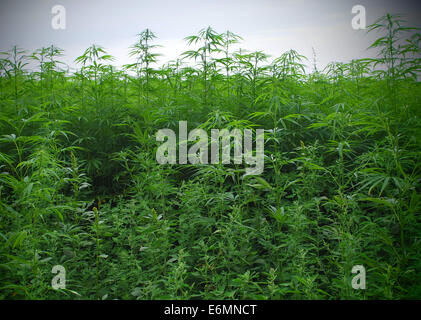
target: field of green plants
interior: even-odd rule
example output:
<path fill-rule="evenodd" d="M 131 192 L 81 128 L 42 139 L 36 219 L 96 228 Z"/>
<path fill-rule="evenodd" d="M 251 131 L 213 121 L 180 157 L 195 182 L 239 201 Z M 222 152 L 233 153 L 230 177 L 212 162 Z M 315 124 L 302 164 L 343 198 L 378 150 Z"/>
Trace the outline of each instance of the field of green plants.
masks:
<path fill-rule="evenodd" d="M 421 299 L 421 85 L 418 79 L 421 69 L 420 30 L 406 27 L 400 16 L 386 15 L 367 28 L 368 32 L 377 34 L 378 38 L 367 51 L 377 53 L 377 58 L 354 60 L 348 63 L 333 62 L 320 71 L 316 56 L 307 58 L 292 50 L 271 58 L 262 51 L 252 52 L 233 49 L 241 37 L 229 31 L 220 33 L 208 27 L 185 39 L 190 48 L 176 60 L 159 67 L 159 40 L 149 28 L 139 34 L 137 42 L 128 50 L 135 63 L 118 68 L 112 65 L 113 58 L 104 48 L 92 44 L 76 61 L 79 69 L 72 73 L 60 60 L 64 50 L 53 46 L 30 52 L 14 47 L 0 57 L 0 299 Z M 260 175 L 244 175 L 245 164 L 159 164 L 156 159 L 156 131 L 166 127 L 178 132 L 178 121 L 188 121 L 188 129 L 265 129 L 264 172 Z M 354 265 L 364 265 L 366 272 L 366 290 L 354 290 L 351 284 Z M 65 267 L 66 288 L 57 290 L 52 288 L 53 268 L 56 264 Z"/>

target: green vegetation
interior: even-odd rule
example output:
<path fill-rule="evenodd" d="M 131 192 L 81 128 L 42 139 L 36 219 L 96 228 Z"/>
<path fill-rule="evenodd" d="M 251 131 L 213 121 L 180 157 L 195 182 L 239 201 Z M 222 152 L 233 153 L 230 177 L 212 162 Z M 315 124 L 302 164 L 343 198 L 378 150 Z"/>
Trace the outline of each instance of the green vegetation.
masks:
<path fill-rule="evenodd" d="M 143 31 L 129 52 L 137 61 L 119 70 L 110 64 L 113 59 L 101 46 L 92 45 L 76 61 L 80 69 L 70 75 L 60 61 L 62 50 L 53 46 L 40 49 L 31 54 L 17 47 L 3 54 L 0 63 L 0 298 L 5 299 L 410 299 L 421 297 L 421 152 L 421 85 L 417 80 L 421 65 L 420 32 L 404 27 L 400 17 L 387 15 L 368 28 L 370 32 L 380 31 L 380 37 L 371 47 L 379 53 L 378 58 L 354 60 L 349 63 L 332 63 L 323 71 L 306 72 L 307 59 L 293 49 L 272 60 L 263 52 L 234 51 L 232 46 L 242 38 L 228 31 L 220 34 L 210 27 L 185 39 L 192 47 L 178 59 L 158 69 L 158 40 L 150 30 Z M 177 129 L 180 120 L 188 121 L 189 129 L 265 128 L 265 170 L 261 176 L 243 176 L 245 165 L 159 165 L 155 158 L 158 143 L 154 133 L 163 128 Z M 354 290 L 351 285 L 353 265 L 364 265 L 367 273 L 367 290 Z M 66 268 L 66 289 L 54 290 L 51 285 L 55 264 Z"/>

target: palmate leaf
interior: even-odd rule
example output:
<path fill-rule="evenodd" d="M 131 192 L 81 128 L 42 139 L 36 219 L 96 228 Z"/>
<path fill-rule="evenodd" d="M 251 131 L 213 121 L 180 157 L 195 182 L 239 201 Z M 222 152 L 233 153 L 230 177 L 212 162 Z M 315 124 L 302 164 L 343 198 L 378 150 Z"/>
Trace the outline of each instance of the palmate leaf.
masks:
<path fill-rule="evenodd" d="M 15 134 L 11 134 L 9 135 L 3 135 L 1 139 L 0 137 L 0 141 L 5 142 L 15 142 L 17 139 Z"/>
<path fill-rule="evenodd" d="M 398 200 L 394 198 L 382 198 L 366 197 L 362 197 L 364 198 L 360 198 L 359 201 L 367 201 L 382 205 L 387 207 L 392 208 L 398 203 Z"/>
<path fill-rule="evenodd" d="M 254 176 L 253 179 L 254 179 L 256 183 L 252 184 L 246 184 L 254 188 L 266 190 L 271 190 L 273 189 L 271 185 L 263 178 L 259 176 Z"/>
<path fill-rule="evenodd" d="M 268 112 L 254 112 L 248 115 L 250 116 L 247 116 L 251 119 L 258 118 L 260 118 L 264 117 L 271 114 Z"/>
<path fill-rule="evenodd" d="M 0 202 L 0 206 L 2 206 L 3 207 L 5 211 L 2 212 L 6 213 L 11 214 L 11 217 L 15 219 L 19 218 L 19 212 L 18 212 L 10 206 L 4 203 Z M 1 177 L 0 180 L 1 182 Z"/>
<path fill-rule="evenodd" d="M 6 243 L 7 246 L 11 246 L 13 248 L 17 248 L 22 246 L 24 240 L 28 237 L 28 233 L 26 230 L 22 230 L 11 235 Z"/>
<path fill-rule="evenodd" d="M 360 171 L 361 174 L 365 177 L 362 181 L 357 184 L 362 186 L 358 189 L 361 191 L 369 187 L 367 192 L 368 192 L 369 196 L 375 189 L 380 187 L 379 194 L 377 195 L 381 196 L 385 189 L 389 186 L 392 181 L 398 190 L 402 191 L 404 187 L 404 184 L 401 178 L 397 177 L 390 176 L 384 172 L 382 168 L 367 168 Z"/>
<path fill-rule="evenodd" d="M 285 213 L 284 207 L 277 208 L 271 205 L 270 205 L 266 207 L 266 209 L 270 214 L 278 223 L 282 224 L 286 221 L 287 217 L 287 216 Z"/>

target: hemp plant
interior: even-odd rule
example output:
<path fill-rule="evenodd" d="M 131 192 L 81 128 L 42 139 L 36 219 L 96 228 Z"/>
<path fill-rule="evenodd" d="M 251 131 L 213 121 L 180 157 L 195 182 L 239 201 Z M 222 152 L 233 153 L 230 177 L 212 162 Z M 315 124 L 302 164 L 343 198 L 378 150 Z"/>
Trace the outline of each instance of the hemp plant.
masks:
<path fill-rule="evenodd" d="M 146 105 L 150 103 L 151 79 L 154 72 L 155 71 L 151 68 L 151 64 L 155 63 L 159 54 L 151 52 L 153 49 L 159 47 L 159 45 L 152 45 L 150 42 L 157 37 L 150 29 L 146 29 L 138 34 L 138 39 L 136 43 L 131 46 L 129 55 L 136 58 L 136 63 L 129 65 L 136 70 L 138 85 L 138 104 L 140 104 L 141 96 L 144 93 Z"/>

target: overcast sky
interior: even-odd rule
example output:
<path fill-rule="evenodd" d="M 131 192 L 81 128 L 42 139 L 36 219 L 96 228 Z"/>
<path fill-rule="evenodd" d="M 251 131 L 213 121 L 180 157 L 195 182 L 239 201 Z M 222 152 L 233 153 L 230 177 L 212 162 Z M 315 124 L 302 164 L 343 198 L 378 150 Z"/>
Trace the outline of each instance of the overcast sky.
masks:
<path fill-rule="evenodd" d="M 250 50 L 261 50 L 275 57 L 290 49 L 294 49 L 312 60 L 312 47 L 316 51 L 318 67 L 323 68 L 329 61 L 341 61 L 346 62 L 352 59 L 372 56 L 374 52 L 365 50 L 377 36 L 362 30 L 354 30 L 351 25 L 351 21 L 354 16 L 351 11 L 353 6 L 360 4 L 366 8 L 367 24 L 371 23 L 386 12 L 404 14 L 410 26 L 421 27 L 421 1 L 363 0 L 207 0 L 158 0 L 152 1 L 134 0 L 0 0 L 0 51 L 9 50 L 14 44 L 31 51 L 37 48 L 53 44 L 65 50 L 66 56 L 61 59 L 72 67 L 74 59 L 92 44 L 102 45 L 116 59 L 114 64 L 121 65 L 132 61 L 128 56 L 128 47 L 136 41 L 136 34 L 149 27 L 157 36 L 155 43 L 164 46 L 157 51 L 165 55 L 159 59 L 161 63 L 175 58 L 188 48 L 183 38 L 196 33 L 201 29 L 210 25 L 218 32 L 229 30 L 244 37 L 240 47 Z M 51 23 L 53 16 L 51 10 L 54 5 L 62 5 L 66 10 L 66 30 L 53 30 Z"/>

